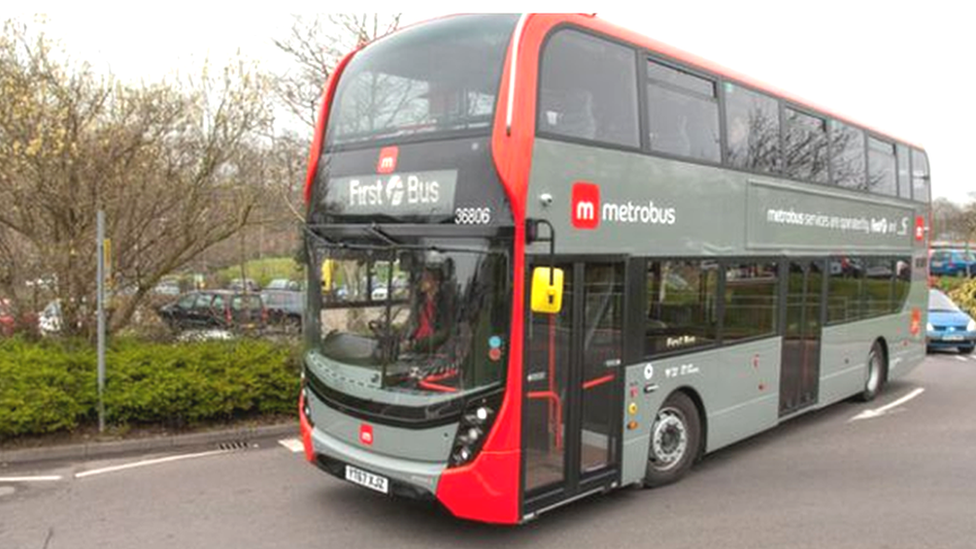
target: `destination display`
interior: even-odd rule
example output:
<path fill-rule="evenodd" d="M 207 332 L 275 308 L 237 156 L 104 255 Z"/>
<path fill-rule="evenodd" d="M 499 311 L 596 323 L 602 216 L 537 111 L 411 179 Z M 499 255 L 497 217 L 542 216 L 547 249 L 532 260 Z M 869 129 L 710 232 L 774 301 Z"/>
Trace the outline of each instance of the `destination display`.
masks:
<path fill-rule="evenodd" d="M 322 204 L 328 212 L 334 215 L 362 216 L 380 214 L 399 216 L 433 216 L 454 215 L 455 192 L 458 178 L 458 170 L 439 170 L 410 173 L 395 173 L 387 175 L 372 175 L 341 177 L 328 180 Z"/>

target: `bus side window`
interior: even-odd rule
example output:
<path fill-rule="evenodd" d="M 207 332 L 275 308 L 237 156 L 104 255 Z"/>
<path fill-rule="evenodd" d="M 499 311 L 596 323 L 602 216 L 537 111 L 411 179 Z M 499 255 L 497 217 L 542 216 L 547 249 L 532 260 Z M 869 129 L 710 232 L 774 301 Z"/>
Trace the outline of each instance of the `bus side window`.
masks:
<path fill-rule="evenodd" d="M 636 50 L 573 30 L 566 29 L 555 32 L 549 40 L 543 55 L 539 88 L 538 131 L 559 136 L 637 148 L 639 145 Z"/>
<path fill-rule="evenodd" d="M 729 82 L 724 84 L 725 94 L 727 148 L 726 153 L 728 163 L 734 167 L 750 170 L 773 173 L 779 171 L 781 161 L 779 105 L 775 99 Z"/>
<path fill-rule="evenodd" d="M 592 95 L 584 90 L 571 90 L 561 93 L 545 90 L 543 102 L 545 109 L 542 115 L 540 128 L 546 131 L 587 139 L 592 139 L 596 137 L 596 123 L 592 110 Z"/>
<path fill-rule="evenodd" d="M 685 261 L 649 261 L 647 269 L 647 304 L 645 326 L 645 355 L 650 356 L 711 345 L 717 342 L 717 300 L 718 276 L 717 265 L 713 262 L 689 260 Z"/>
<path fill-rule="evenodd" d="M 834 184 L 844 188 L 859 190 L 867 190 L 867 183 L 865 179 L 865 173 L 866 151 L 863 131 L 859 129 L 831 119 L 831 159 Z"/>
<path fill-rule="evenodd" d="M 929 170 L 927 157 L 925 153 L 918 150 L 912 149 L 912 165 L 913 199 L 919 202 L 929 202 Z"/>
<path fill-rule="evenodd" d="M 719 112 L 715 82 L 651 60 L 647 62 L 648 74 L 647 90 L 648 98 L 648 117 L 649 137 L 652 150 L 674 155 L 715 162 L 719 162 L 721 158 L 719 123 Z"/>

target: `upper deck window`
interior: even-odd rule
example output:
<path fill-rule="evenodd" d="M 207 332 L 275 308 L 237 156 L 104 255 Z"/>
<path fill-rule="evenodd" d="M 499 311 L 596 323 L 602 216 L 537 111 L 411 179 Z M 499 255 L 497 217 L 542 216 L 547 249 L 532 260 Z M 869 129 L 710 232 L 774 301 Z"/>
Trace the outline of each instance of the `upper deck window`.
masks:
<path fill-rule="evenodd" d="M 867 189 L 865 178 L 865 153 L 864 132 L 859 129 L 834 120 L 831 125 L 831 149 L 833 176 L 834 183 L 845 188 L 863 190 Z"/>
<path fill-rule="evenodd" d="M 727 161 L 734 167 L 763 172 L 775 172 L 779 170 L 780 154 L 780 127 L 777 101 L 769 97 L 727 82 L 724 87 L 725 91 L 727 138 Z"/>
<path fill-rule="evenodd" d="M 573 30 L 561 30 L 552 35 L 547 44 L 541 64 L 540 92 L 537 128 L 540 132 L 593 141 L 633 147 L 639 147 L 637 83 L 636 74 L 636 53 L 632 49 Z"/>
<path fill-rule="evenodd" d="M 806 114 L 787 107 L 785 114 L 787 130 L 785 136 L 785 161 L 786 173 L 793 178 L 813 181 L 819 183 L 828 183 L 829 179 L 828 162 L 828 153 L 827 125 L 824 119 Z"/>
<path fill-rule="evenodd" d="M 899 143 L 896 150 L 897 154 L 897 171 L 898 193 L 899 197 L 911 199 L 910 171 L 909 150 L 907 146 Z"/>
<path fill-rule="evenodd" d="M 721 157 L 718 105 L 715 83 L 710 80 L 652 61 L 648 61 L 648 120 L 651 150 L 702 160 L 719 162 Z"/>
<path fill-rule="evenodd" d="M 471 15 L 445 18 L 395 33 L 365 48 L 354 56 L 340 78 L 327 133 L 327 146 L 343 145 L 387 139 L 477 131 L 490 132 L 505 56 L 517 19 L 515 15 Z"/>
<path fill-rule="evenodd" d="M 929 167 L 927 157 L 925 153 L 918 150 L 912 149 L 912 168 L 913 196 L 914 200 L 921 202 L 929 202 Z"/>
<path fill-rule="evenodd" d="M 892 196 L 897 195 L 896 182 L 896 160 L 894 144 L 869 137 L 868 142 L 868 187 L 872 192 Z"/>

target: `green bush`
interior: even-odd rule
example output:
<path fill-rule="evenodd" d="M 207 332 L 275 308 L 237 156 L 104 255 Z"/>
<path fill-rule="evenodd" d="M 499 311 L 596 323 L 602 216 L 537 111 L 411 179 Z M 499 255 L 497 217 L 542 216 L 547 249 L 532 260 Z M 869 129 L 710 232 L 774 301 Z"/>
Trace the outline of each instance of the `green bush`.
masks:
<path fill-rule="evenodd" d="M 0 343 L 0 440 L 12 436 L 27 434 L 41 434 L 74 428 L 94 408 L 97 396 L 95 363 L 95 352 L 83 350 L 72 350 L 47 344 L 31 344 L 17 337 Z"/>
<path fill-rule="evenodd" d="M 195 342 L 169 345 L 126 340 L 116 341 L 107 352 L 105 403 L 107 422 L 115 425 L 150 424 L 178 427 L 190 426 L 204 421 L 225 420 L 269 414 L 290 414 L 294 411 L 299 382 L 296 352 L 290 347 L 265 341 L 245 340 Z M 46 342 L 31 345 L 17 338 L 0 342 L 0 440 L 16 436 L 69 430 L 95 422 L 97 401 L 96 354 L 89 348 Z"/>
<path fill-rule="evenodd" d="M 970 278 L 955 286 L 948 294 L 953 301 L 961 308 L 968 313 L 971 317 L 976 318 L 976 278 Z"/>
<path fill-rule="evenodd" d="M 948 277 L 945 276 L 936 278 L 936 287 L 947 294 L 954 292 L 966 284 L 969 279 L 960 277 Z"/>

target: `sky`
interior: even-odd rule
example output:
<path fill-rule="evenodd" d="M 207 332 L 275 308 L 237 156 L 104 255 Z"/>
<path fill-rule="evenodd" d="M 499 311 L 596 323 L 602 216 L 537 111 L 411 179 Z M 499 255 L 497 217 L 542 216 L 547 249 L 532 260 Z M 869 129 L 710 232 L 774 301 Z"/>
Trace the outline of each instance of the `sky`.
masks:
<path fill-rule="evenodd" d="M 719 63 L 880 131 L 927 148 L 932 168 L 933 194 L 964 203 L 976 189 L 976 177 L 967 163 L 973 156 L 976 109 L 963 100 L 974 87 L 972 56 L 976 51 L 976 36 L 967 2 L 932 0 L 925 2 L 856 0 L 778 1 L 752 0 L 684 0 L 677 2 L 638 2 L 599 2 L 596 16 Z M 0 8 L 0 17 L 32 21 L 35 13 L 43 13 L 47 35 L 60 41 L 72 57 L 126 79 L 154 81 L 177 72 L 193 75 L 207 58 L 217 65 L 239 53 L 273 70 L 287 63 L 270 40 L 287 35 L 294 14 L 307 15 L 322 11 L 335 4 L 290 1 L 238 4 L 239 8 L 180 0 L 166 3 L 46 2 L 42 0 L 28 6 Z M 421 20 L 443 13 L 490 8 L 585 11 L 590 6 L 503 2 L 464 5 L 439 3 L 410 4 L 370 1 L 355 4 L 363 11 L 399 11 L 405 6 L 424 11 L 404 13 L 403 22 Z"/>

